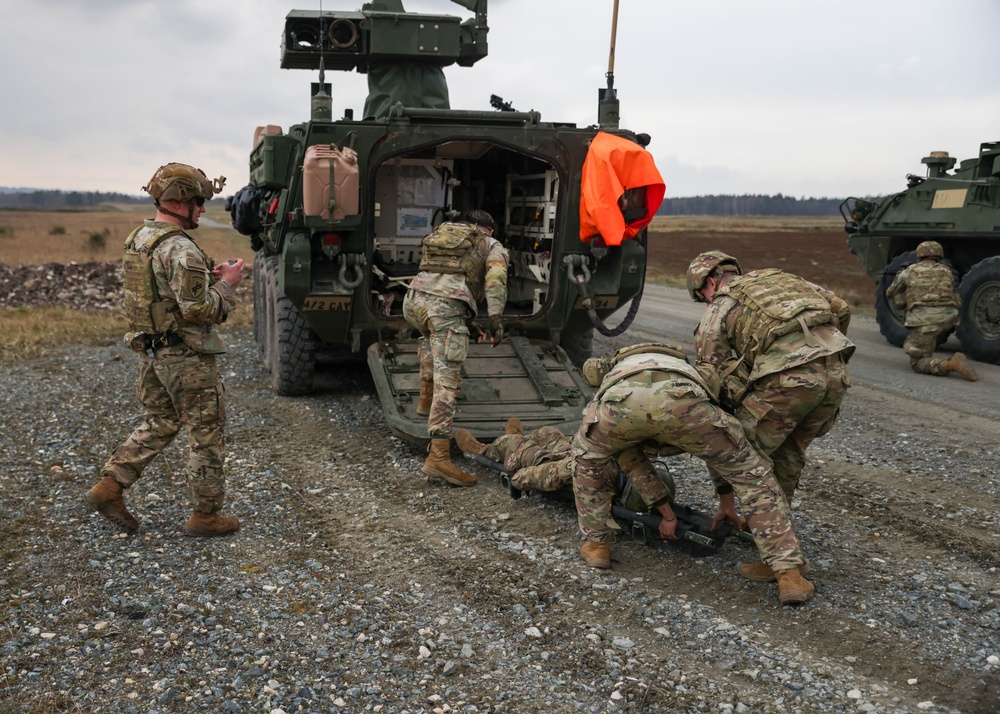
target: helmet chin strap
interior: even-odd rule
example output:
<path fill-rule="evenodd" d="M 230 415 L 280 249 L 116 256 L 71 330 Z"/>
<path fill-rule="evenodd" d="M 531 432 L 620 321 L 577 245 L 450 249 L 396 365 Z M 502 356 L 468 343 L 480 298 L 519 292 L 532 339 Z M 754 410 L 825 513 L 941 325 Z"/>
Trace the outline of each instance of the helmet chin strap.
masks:
<path fill-rule="evenodd" d="M 164 207 L 158 202 L 154 203 L 160 212 L 178 219 L 184 223 L 180 226 L 186 230 L 192 230 L 197 229 L 199 224 L 194 220 L 195 206 L 194 200 L 188 203 L 188 215 L 186 216 L 169 210 Z"/>

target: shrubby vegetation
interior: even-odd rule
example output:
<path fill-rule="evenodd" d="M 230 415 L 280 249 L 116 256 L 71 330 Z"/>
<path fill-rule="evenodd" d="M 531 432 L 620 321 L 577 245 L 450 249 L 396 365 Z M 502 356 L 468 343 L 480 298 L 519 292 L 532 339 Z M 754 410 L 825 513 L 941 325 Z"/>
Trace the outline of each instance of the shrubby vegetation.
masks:
<path fill-rule="evenodd" d="M 841 198 L 797 198 L 778 194 L 773 196 L 757 195 L 713 195 L 665 199 L 657 215 L 706 215 L 729 216 L 838 216 Z"/>
<path fill-rule="evenodd" d="M 674 198 L 666 198 L 657 215 L 774 216 L 838 216 L 841 198 L 798 198 L 778 194 L 773 196 L 757 195 L 714 195 Z M 111 203 L 149 203 L 149 197 L 116 193 L 45 190 L 0 189 L 0 208 L 39 209 L 51 210 L 81 208 Z"/>
<path fill-rule="evenodd" d="M 110 203 L 149 203 L 149 196 L 135 196 L 118 193 L 47 190 L 14 190 L 0 188 L 0 208 L 33 209 L 69 209 L 90 207 Z"/>

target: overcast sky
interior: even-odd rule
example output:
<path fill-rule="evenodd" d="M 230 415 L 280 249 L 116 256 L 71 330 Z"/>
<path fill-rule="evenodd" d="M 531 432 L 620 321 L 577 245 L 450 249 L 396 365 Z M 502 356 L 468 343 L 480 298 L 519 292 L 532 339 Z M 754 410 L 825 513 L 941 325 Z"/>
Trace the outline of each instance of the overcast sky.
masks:
<path fill-rule="evenodd" d="M 906 173 L 925 174 L 920 158 L 937 149 L 962 159 L 976 157 L 981 142 L 1000 140 L 1000 0 L 620 0 L 615 70 L 623 127 L 652 135 L 650 149 L 665 180 L 668 197 L 747 193 L 836 198 L 890 193 L 904 188 Z M 179 160 L 228 177 L 227 195 L 246 183 L 248 150 L 257 124 L 288 126 L 309 119 L 309 83 L 318 79 L 315 71 L 279 69 L 279 50 L 284 17 L 292 9 L 320 9 L 320 0 L 0 0 L 0 98 L 0 186 L 137 193 L 160 164 Z M 543 119 L 589 125 L 597 122 L 597 89 L 605 84 L 614 0 L 490 0 L 489 56 L 471 68 L 446 68 L 453 109 L 489 109 L 489 94 L 498 94 L 522 111 L 539 110 Z M 367 88 L 365 75 L 328 71 L 333 84 L 335 118 L 351 107 L 360 118 Z M 471 17 L 471 13 L 447 0 L 405 0 L 406 9 Z M 360 0 L 322 0 L 323 10 L 359 10 Z"/>

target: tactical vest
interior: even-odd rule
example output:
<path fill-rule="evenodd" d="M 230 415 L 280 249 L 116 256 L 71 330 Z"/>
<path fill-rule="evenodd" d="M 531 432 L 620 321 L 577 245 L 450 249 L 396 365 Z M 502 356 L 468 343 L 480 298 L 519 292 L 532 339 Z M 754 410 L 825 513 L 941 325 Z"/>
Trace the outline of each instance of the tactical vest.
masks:
<path fill-rule="evenodd" d="M 687 362 L 687 357 L 682 347 L 666 343 L 652 342 L 646 342 L 644 343 L 638 343 L 618 349 L 611 358 L 611 363 L 613 367 L 626 358 L 636 354 L 663 354 L 674 357 Z"/>
<path fill-rule="evenodd" d="M 907 287 L 905 292 L 907 309 L 919 306 L 930 307 L 960 307 L 960 299 L 954 288 L 954 278 L 951 269 L 942 263 L 927 261 L 914 264 L 908 268 L 907 279 Z"/>
<path fill-rule="evenodd" d="M 729 279 L 716 295 L 729 295 L 743 306 L 730 338 L 734 348 L 748 365 L 753 365 L 759 355 L 766 352 L 776 338 L 799 331 L 809 334 L 809 328 L 827 324 L 837 325 L 837 319 L 831 310 L 829 302 L 803 279 L 776 269 L 764 269 Z"/>
<path fill-rule="evenodd" d="M 667 371 L 679 373 L 693 380 L 703 388 L 708 395 L 712 393 L 702 376 L 683 357 L 683 353 L 679 356 L 661 352 L 659 353 L 646 353 L 630 355 L 622 360 L 611 369 L 605 377 L 594 400 L 600 399 L 612 386 L 625 379 L 647 371 Z"/>
<path fill-rule="evenodd" d="M 419 270 L 425 272 L 451 274 L 464 274 L 466 284 L 477 302 L 483 298 L 488 246 L 485 235 L 474 224 L 446 222 L 440 225 L 422 240 L 422 255 Z"/>
<path fill-rule="evenodd" d="M 194 325 L 180 315 L 179 307 L 174 299 L 160 299 L 152 266 L 152 253 L 163 240 L 174 235 L 187 235 L 179 226 L 161 223 L 152 227 L 142 226 L 133 231 L 127 238 L 123 258 L 123 282 L 125 315 L 131 330 L 151 334 L 171 332 L 179 328 Z M 135 239 L 143 230 L 151 230 L 154 235 L 140 248 L 135 247 Z M 206 265 L 209 259 L 205 255 Z"/>

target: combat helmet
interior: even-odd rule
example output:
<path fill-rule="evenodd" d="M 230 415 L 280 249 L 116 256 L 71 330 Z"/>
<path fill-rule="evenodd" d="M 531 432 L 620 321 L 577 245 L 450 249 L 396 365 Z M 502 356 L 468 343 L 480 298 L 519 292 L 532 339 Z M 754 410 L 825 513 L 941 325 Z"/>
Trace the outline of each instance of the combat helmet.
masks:
<path fill-rule="evenodd" d="M 944 257 L 942 245 L 936 241 L 924 241 L 917 246 L 916 251 L 916 257 L 919 261 L 925 258 L 934 257 L 940 259 Z"/>
<path fill-rule="evenodd" d="M 614 365 L 610 359 L 598 357 L 591 357 L 586 360 L 581 368 L 581 373 L 584 380 L 588 385 L 595 389 L 600 386 L 604 378 Z"/>
<path fill-rule="evenodd" d="M 699 254 L 691 263 L 687 272 L 686 279 L 688 291 L 694 301 L 699 302 L 705 302 L 698 294 L 713 271 L 720 266 L 725 266 L 726 272 L 734 272 L 738 275 L 742 275 L 742 268 L 736 259 L 720 251 L 709 251 Z"/>
<path fill-rule="evenodd" d="M 202 170 L 186 164 L 170 163 L 159 167 L 147 184 L 141 188 L 152 196 L 157 209 L 163 213 L 179 218 L 188 224 L 184 227 L 190 229 L 197 228 L 198 224 L 194 217 L 196 201 L 200 205 L 222 191 L 226 180 L 223 176 L 210 180 Z M 166 209 L 161 205 L 165 201 L 176 201 L 189 205 L 188 215 L 184 216 Z"/>

